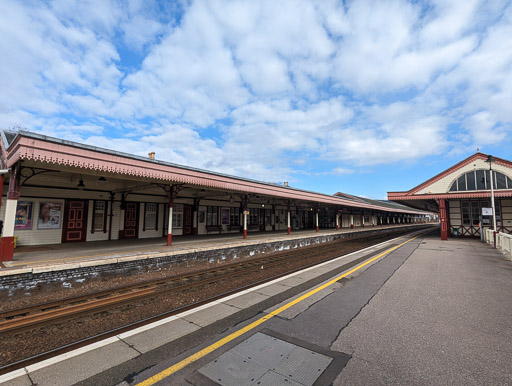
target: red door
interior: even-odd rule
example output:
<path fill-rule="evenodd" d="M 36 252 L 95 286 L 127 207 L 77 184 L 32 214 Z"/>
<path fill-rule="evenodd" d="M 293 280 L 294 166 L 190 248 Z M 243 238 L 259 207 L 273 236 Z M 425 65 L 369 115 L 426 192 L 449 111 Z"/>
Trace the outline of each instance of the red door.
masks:
<path fill-rule="evenodd" d="M 125 212 L 125 221 L 124 238 L 137 238 L 138 234 L 138 203 L 127 202 Z"/>
<path fill-rule="evenodd" d="M 192 209 L 190 205 L 184 205 L 184 209 L 183 228 L 183 235 L 188 235 L 192 234 Z"/>
<path fill-rule="evenodd" d="M 71 242 L 79 242 L 86 241 L 87 223 L 87 215 L 88 201 L 78 200 L 66 200 L 63 226 L 62 243 Z"/>

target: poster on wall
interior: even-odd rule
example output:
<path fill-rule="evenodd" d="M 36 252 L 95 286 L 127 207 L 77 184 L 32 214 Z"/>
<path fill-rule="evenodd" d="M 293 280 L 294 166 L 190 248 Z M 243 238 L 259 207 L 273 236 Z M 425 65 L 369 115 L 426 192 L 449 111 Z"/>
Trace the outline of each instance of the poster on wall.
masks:
<path fill-rule="evenodd" d="M 204 223 L 205 221 L 205 213 L 206 212 L 203 211 L 199 212 L 199 221 L 200 223 Z"/>
<path fill-rule="evenodd" d="M 32 219 L 33 203 L 28 201 L 18 201 L 17 203 L 15 219 L 15 230 L 28 230 L 32 229 Z"/>
<path fill-rule="evenodd" d="M 41 202 L 39 210 L 38 229 L 56 229 L 60 228 L 62 213 L 62 204 L 53 202 Z"/>
<path fill-rule="evenodd" d="M 229 208 L 222 208 L 221 213 L 221 224 L 224 225 L 229 225 L 230 223 L 230 212 Z"/>

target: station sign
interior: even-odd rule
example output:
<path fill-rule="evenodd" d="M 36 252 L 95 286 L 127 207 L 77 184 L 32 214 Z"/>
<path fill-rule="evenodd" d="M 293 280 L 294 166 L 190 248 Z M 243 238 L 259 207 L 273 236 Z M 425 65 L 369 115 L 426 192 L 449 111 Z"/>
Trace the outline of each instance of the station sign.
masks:
<path fill-rule="evenodd" d="M 493 212 L 492 208 L 482 208 L 482 215 L 485 216 L 492 216 L 493 214 Z"/>

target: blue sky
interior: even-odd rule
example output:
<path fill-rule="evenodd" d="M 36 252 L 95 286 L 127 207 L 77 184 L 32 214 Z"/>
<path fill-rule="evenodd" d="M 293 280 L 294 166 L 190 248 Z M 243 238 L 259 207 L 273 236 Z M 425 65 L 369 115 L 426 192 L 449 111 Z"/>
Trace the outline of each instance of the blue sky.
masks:
<path fill-rule="evenodd" d="M 158 159 L 270 182 L 288 181 L 290 186 L 331 194 L 340 191 L 382 200 L 388 191 L 408 190 L 478 150 L 511 160 L 512 104 L 512 4 L 508 1 L 353 1 L 171 1 L 13 1 L 0 1 L 0 128 L 20 127 L 48 135 L 145 156 L 154 150 Z"/>

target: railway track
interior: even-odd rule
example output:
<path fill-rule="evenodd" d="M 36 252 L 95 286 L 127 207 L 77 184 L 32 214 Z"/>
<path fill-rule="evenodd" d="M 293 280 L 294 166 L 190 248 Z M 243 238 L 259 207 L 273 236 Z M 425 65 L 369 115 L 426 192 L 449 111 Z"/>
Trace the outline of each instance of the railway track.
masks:
<path fill-rule="evenodd" d="M 396 237 L 396 234 L 363 239 L 342 240 L 286 251 L 273 253 L 261 257 L 179 275 L 100 292 L 90 295 L 64 299 L 0 313 L 0 343 L 22 334 L 29 339 L 30 334 L 50 330 L 51 326 L 84 319 L 90 319 L 97 315 L 113 314 L 118 310 L 132 307 L 159 299 L 185 299 L 191 296 L 191 301 L 186 301 L 179 306 L 159 314 L 122 324 L 89 338 L 71 339 L 65 344 L 43 353 L 38 350 L 6 365 L 0 362 L 0 374 L 22 367 L 50 356 L 74 349 L 140 325 L 146 324 L 196 306 L 251 287 L 343 255 L 378 243 Z M 198 300 L 194 294 L 208 288 L 220 287 L 220 290 L 208 292 L 210 296 L 202 296 Z"/>
<path fill-rule="evenodd" d="M 177 295 L 187 291 L 196 286 L 204 286 L 216 283 L 221 280 L 229 280 L 239 276 L 247 276 L 262 269 L 268 269 L 278 265 L 291 256 L 290 252 L 275 256 L 268 256 L 251 261 L 228 264 L 226 266 L 203 270 L 192 273 L 184 274 L 167 279 L 161 279 L 140 284 L 102 292 L 91 295 L 65 299 L 60 301 L 44 303 L 26 308 L 8 311 L 0 314 L 0 334 L 33 328 L 48 322 L 76 317 L 84 314 L 104 311 L 114 306 L 118 306 L 135 301 L 139 301 L 158 295 Z M 312 256 L 305 251 L 293 254 L 295 259 L 304 259 Z"/>

